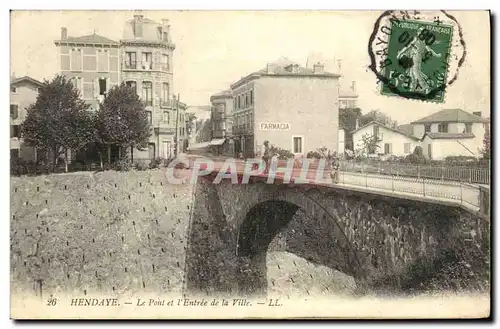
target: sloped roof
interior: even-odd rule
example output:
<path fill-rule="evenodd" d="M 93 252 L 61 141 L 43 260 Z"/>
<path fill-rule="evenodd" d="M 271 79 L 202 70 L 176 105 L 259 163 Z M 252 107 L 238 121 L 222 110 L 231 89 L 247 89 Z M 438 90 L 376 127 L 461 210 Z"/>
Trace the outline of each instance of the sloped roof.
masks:
<path fill-rule="evenodd" d="M 67 39 L 61 40 L 57 40 L 56 43 L 79 43 L 98 44 L 104 44 L 117 45 L 120 43 L 118 42 L 99 35 L 97 34 L 90 34 L 92 35 L 88 35 L 77 37 L 68 37 Z"/>
<path fill-rule="evenodd" d="M 16 78 L 11 81 L 11 85 L 14 85 L 24 81 L 28 81 L 34 84 L 39 86 L 43 86 L 43 83 L 35 79 L 28 76 L 24 76 L 22 77 Z"/>
<path fill-rule="evenodd" d="M 396 129 L 401 131 L 409 135 L 413 135 L 413 125 L 411 124 L 405 124 L 401 125 L 398 125 Z"/>
<path fill-rule="evenodd" d="M 420 119 L 416 121 L 412 122 L 412 124 L 419 123 L 424 123 L 447 122 L 461 122 L 465 123 L 482 122 L 487 122 L 487 120 L 481 117 L 477 116 L 473 114 L 460 109 L 445 109 L 440 111 Z"/>
<path fill-rule="evenodd" d="M 375 121 L 372 121 L 364 125 L 353 131 L 352 130 L 352 134 L 362 129 L 371 125 L 377 125 L 382 127 L 386 129 L 402 135 L 415 140 L 419 140 L 419 139 L 411 134 L 408 134 L 403 131 L 399 130 L 400 129 L 395 129 L 379 122 Z"/>
<path fill-rule="evenodd" d="M 422 140 L 427 136 L 432 139 L 462 139 L 473 138 L 476 136 L 472 133 L 447 133 L 431 132 L 427 132 L 422 138 Z"/>

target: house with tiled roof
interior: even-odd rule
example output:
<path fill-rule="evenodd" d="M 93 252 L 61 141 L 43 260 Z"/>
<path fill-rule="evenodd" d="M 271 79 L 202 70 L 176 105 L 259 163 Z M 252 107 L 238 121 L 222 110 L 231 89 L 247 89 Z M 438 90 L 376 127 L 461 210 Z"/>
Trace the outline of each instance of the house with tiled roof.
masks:
<path fill-rule="evenodd" d="M 480 149 L 482 148 L 484 135 L 489 125 L 489 119 L 482 117 L 481 112 L 475 112 L 471 113 L 460 109 L 443 109 L 443 110 L 422 118 L 411 123 L 413 127 L 413 135 L 421 139 L 421 145 L 427 158 L 438 160 L 443 159 L 449 156 L 472 156 L 476 157 L 480 156 Z"/>
<path fill-rule="evenodd" d="M 363 142 L 363 136 L 367 135 L 372 136 L 377 136 L 379 141 L 379 148 L 376 149 L 374 153 L 379 154 L 401 156 L 405 156 L 413 152 L 416 146 L 420 145 L 420 140 L 411 134 L 400 129 L 392 127 L 376 121 L 372 121 L 356 129 L 352 133 L 353 143 L 355 150 L 362 150 L 365 146 Z"/>

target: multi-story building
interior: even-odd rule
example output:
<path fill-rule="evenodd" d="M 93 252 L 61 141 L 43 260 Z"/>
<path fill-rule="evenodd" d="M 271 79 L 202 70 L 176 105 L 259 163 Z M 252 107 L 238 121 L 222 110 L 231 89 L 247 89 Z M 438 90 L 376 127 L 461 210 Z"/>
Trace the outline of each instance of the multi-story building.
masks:
<path fill-rule="evenodd" d="M 321 147 L 326 147 L 331 150 L 336 151 L 338 147 L 338 127 L 339 93 L 338 82 L 340 75 L 326 72 L 321 64 L 315 64 L 312 69 L 305 68 L 283 57 L 277 62 L 268 64 L 266 68 L 250 74 L 231 85 L 233 100 L 233 123 L 232 130 L 235 141 L 235 153 L 241 152 L 246 156 L 252 156 L 262 153 L 264 141 L 268 141 L 275 146 L 289 150 L 297 156 L 304 156 L 310 151 L 314 151 Z"/>
<path fill-rule="evenodd" d="M 36 160 L 36 152 L 33 147 L 26 146 L 22 140 L 21 131 L 21 127 L 26 117 L 27 112 L 27 108 L 35 102 L 39 92 L 39 88 L 43 85 L 40 81 L 27 76 L 17 78 L 13 78 L 10 83 L 10 150 L 11 158 L 18 158 L 20 157 L 25 160 Z"/>
<path fill-rule="evenodd" d="M 137 158 L 169 157 L 174 154 L 177 138 L 178 152 L 182 152 L 187 138 L 185 115 L 186 105 L 178 101 L 173 95 L 173 53 L 175 46 L 171 38 L 169 21 L 164 19 L 159 23 L 144 17 L 143 15 L 134 15 L 134 18 L 125 23 L 122 40 L 120 41 L 122 58 L 122 80 L 128 85 L 134 87 L 141 99 L 145 102 L 153 132 L 149 144 L 147 153 L 135 149 L 133 156 Z"/>
<path fill-rule="evenodd" d="M 356 81 L 352 81 L 350 86 L 346 87 L 341 87 L 339 91 L 339 107 L 340 109 L 351 108 L 357 108 L 357 104 L 358 96 L 356 88 Z"/>
<path fill-rule="evenodd" d="M 172 58 L 175 47 L 171 39 L 169 22 L 165 19 L 160 23 L 148 19 L 141 15 L 134 15 L 134 18 L 125 22 L 122 39 L 118 42 L 95 34 L 77 37 L 69 37 L 65 27 L 61 28 L 61 39 L 54 41 L 60 52 L 60 64 L 61 74 L 68 77 L 80 91 L 83 99 L 93 108 L 97 108 L 99 103 L 103 101 L 108 91 L 113 87 L 123 82 L 134 88 L 145 105 L 152 131 L 147 150 L 131 149 L 131 159 L 150 159 L 158 157 L 169 157 L 175 153 L 176 145 L 178 152 L 183 152 L 187 143 L 186 118 L 185 113 L 186 105 L 173 97 L 173 73 Z"/>
<path fill-rule="evenodd" d="M 121 81 L 120 74 L 120 60 L 119 43 L 112 40 L 96 34 L 74 37 L 68 36 L 67 28 L 62 26 L 60 40 L 54 41 L 59 51 L 59 58 L 61 74 L 70 79 L 79 91 L 83 100 L 90 104 L 92 109 L 97 109 L 99 104 L 104 98 L 107 92 L 114 86 L 118 85 Z"/>
<path fill-rule="evenodd" d="M 222 152 L 232 154 L 234 153 L 234 142 L 232 138 L 232 126 L 233 120 L 232 116 L 233 112 L 233 99 L 231 90 L 225 90 L 221 92 L 213 95 L 210 97 L 211 105 L 212 140 L 211 144 L 213 148 L 216 148 L 218 153 Z"/>

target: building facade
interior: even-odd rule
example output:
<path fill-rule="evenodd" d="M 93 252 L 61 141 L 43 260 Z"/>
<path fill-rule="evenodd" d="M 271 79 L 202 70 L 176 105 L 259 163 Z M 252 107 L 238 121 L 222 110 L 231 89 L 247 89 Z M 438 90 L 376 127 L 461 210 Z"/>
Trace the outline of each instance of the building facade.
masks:
<path fill-rule="evenodd" d="M 219 93 L 212 95 L 210 99 L 211 103 L 211 115 L 212 133 L 211 148 L 213 153 L 219 154 L 223 153 L 231 155 L 234 155 L 234 144 L 232 127 L 233 125 L 233 98 L 231 90 L 226 90 Z"/>
<path fill-rule="evenodd" d="M 119 43 L 112 40 L 96 34 L 74 37 L 68 36 L 67 28 L 63 27 L 61 29 L 60 40 L 56 40 L 55 43 L 59 52 L 59 61 L 61 74 L 67 77 L 79 91 L 83 100 L 89 104 L 92 109 L 97 109 L 99 102 L 102 102 L 108 91 L 113 87 L 119 84 L 121 80 L 120 73 L 120 60 Z"/>
<path fill-rule="evenodd" d="M 323 65 L 316 64 L 313 69 L 305 68 L 283 57 L 277 62 L 268 64 L 266 68 L 250 74 L 231 85 L 233 100 L 233 120 L 232 131 L 235 144 L 235 153 L 241 153 L 247 157 L 261 155 L 264 148 L 263 144 L 266 140 L 277 147 L 288 150 L 298 156 L 304 156 L 310 151 L 315 151 L 319 148 L 326 147 L 331 150 L 336 151 L 338 147 L 338 81 L 339 75 L 325 72 Z"/>
<path fill-rule="evenodd" d="M 351 85 L 346 88 L 340 88 L 339 93 L 339 107 L 340 109 L 351 108 L 357 108 L 358 106 L 357 101 L 359 96 L 356 89 L 356 82 L 352 80 Z"/>
<path fill-rule="evenodd" d="M 470 113 L 460 109 L 445 109 L 411 123 L 413 127 L 413 134 L 422 140 L 422 144 L 424 155 L 430 159 L 438 160 L 446 158 L 448 156 L 472 156 L 477 157 L 481 155 L 480 151 L 483 145 L 484 136 L 489 126 L 489 120 L 481 116 L 481 112 L 476 112 Z"/>
<path fill-rule="evenodd" d="M 174 155 L 177 141 L 178 153 L 184 151 L 184 145 L 187 140 L 185 105 L 174 97 L 173 80 L 173 53 L 176 47 L 171 38 L 169 20 L 163 19 L 161 23 L 146 18 L 142 15 L 134 15 L 133 19 L 127 21 L 124 26 L 123 37 L 120 43 L 122 80 L 128 85 L 136 89 L 139 96 L 145 103 L 152 129 L 152 135 L 148 145 L 148 150 L 133 150 L 133 158 L 149 158 L 162 157 L 167 158 Z"/>
<path fill-rule="evenodd" d="M 379 141 L 378 144 L 378 148 L 371 154 L 379 154 L 401 156 L 405 156 L 413 152 L 416 146 L 420 145 L 420 140 L 414 136 L 405 133 L 397 129 L 390 127 L 378 122 L 373 121 L 361 127 L 360 127 L 352 132 L 354 146 L 355 150 L 360 150 L 364 152 L 369 153 L 365 148 L 363 141 L 363 136 L 367 135 L 372 136 L 377 136 Z"/>
<path fill-rule="evenodd" d="M 27 114 L 27 108 L 35 102 L 39 93 L 39 89 L 44 85 L 41 82 L 28 76 L 17 78 L 13 78 L 10 83 L 10 150 L 11 158 L 21 158 L 28 161 L 36 161 L 36 152 L 33 147 L 26 146 L 21 135 L 21 128 Z"/>
<path fill-rule="evenodd" d="M 109 90 L 122 82 L 135 89 L 138 95 L 145 105 L 151 127 L 151 136 L 146 150 L 130 149 L 130 155 L 132 159 L 151 159 L 161 157 L 167 158 L 184 151 L 187 145 L 186 114 L 186 105 L 174 97 L 172 60 L 175 47 L 171 39 L 169 20 L 163 19 L 160 24 L 141 15 L 134 15 L 133 19 L 126 21 L 124 25 L 122 39 L 118 42 L 95 34 L 77 37 L 69 37 L 65 27 L 61 28 L 61 39 L 54 41 L 60 52 L 60 64 L 61 74 L 71 79 L 81 93 L 82 97 L 92 108 L 97 109 Z"/>

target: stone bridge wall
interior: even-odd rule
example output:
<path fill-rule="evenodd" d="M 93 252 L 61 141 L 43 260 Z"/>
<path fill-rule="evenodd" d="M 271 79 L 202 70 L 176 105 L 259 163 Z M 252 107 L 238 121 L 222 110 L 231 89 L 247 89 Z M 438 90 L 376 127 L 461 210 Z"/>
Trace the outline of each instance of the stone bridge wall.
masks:
<path fill-rule="evenodd" d="M 301 207 L 303 215 L 297 215 L 282 229 L 270 248 L 286 250 L 309 260 L 338 269 L 362 281 L 382 278 L 402 272 L 419 257 L 433 258 L 443 249 L 452 248 L 457 241 L 468 241 L 473 247 L 489 237 L 489 222 L 459 208 L 410 200 L 324 187 L 309 189 L 305 186 L 272 185 L 261 183 L 241 185 L 231 184 L 230 180 L 224 180 L 219 184 L 213 184 L 207 179 L 202 179 L 195 195 L 195 209 L 199 216 L 192 219 L 191 241 L 204 240 L 205 244 L 188 246 L 187 263 L 191 268 L 186 271 L 188 288 L 199 290 L 209 289 L 217 291 L 236 291 L 242 265 L 237 253 L 240 230 L 250 210 L 265 201 L 280 200 Z"/>

